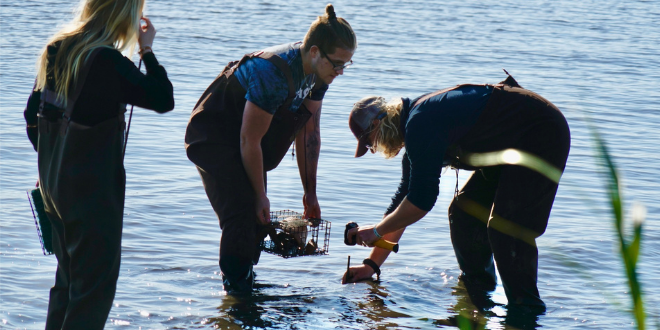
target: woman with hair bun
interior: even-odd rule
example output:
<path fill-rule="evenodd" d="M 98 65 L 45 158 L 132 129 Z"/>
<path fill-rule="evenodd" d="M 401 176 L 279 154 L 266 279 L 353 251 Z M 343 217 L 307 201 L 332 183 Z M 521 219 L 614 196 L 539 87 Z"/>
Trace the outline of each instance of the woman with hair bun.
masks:
<path fill-rule="evenodd" d="M 188 158 L 197 166 L 210 202 L 219 219 L 222 231 L 219 262 L 225 290 L 239 292 L 251 292 L 254 280 L 253 265 L 257 264 L 260 254 L 259 243 L 264 238 L 257 234 L 269 221 L 270 203 L 266 193 L 266 172 L 278 166 L 294 139 L 300 175 L 304 191 L 303 202 L 305 218 L 320 218 L 321 213 L 316 194 L 316 176 L 320 147 L 320 118 L 322 101 L 329 84 L 349 66 L 357 45 L 356 37 L 349 23 L 335 14 L 334 8 L 330 3 L 326 8 L 326 14 L 317 18 L 312 24 L 302 42 L 283 44 L 245 55 L 241 60 L 229 63 L 204 93 L 193 110 L 186 132 L 185 142 Z"/>
<path fill-rule="evenodd" d="M 123 159 L 126 103 L 164 113 L 174 108 L 173 89 L 165 70 L 158 62 L 151 49 L 156 31 L 150 20 L 142 16 L 145 0 L 82 0 L 78 13 L 69 25 L 54 35 L 47 44 L 37 64 L 37 78 L 24 113 L 27 124 L 28 136 L 38 154 L 39 183 L 45 209 L 52 226 L 53 249 L 58 261 L 55 285 L 50 290 L 46 329 L 103 329 L 115 295 L 120 266 L 121 244 L 125 190 L 125 174 Z M 120 54 L 125 50 L 132 53 L 137 40 L 147 73 L 143 75 L 132 61 Z"/>

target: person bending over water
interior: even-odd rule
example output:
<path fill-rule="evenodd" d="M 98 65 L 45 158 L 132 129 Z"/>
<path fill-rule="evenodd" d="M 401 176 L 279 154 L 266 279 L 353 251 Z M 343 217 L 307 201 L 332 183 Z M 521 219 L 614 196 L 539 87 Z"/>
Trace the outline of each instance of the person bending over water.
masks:
<path fill-rule="evenodd" d="M 46 212 L 52 225 L 53 249 L 58 261 L 55 284 L 50 291 L 46 329 L 102 329 L 112 306 L 120 267 L 121 243 L 125 190 L 125 175 L 123 155 L 126 103 L 164 113 L 174 108 L 173 89 L 165 70 L 158 62 L 151 49 L 156 31 L 149 19 L 142 17 L 145 0 L 83 0 L 78 14 L 70 24 L 51 38 L 38 61 L 38 71 L 35 86 L 24 112 L 28 136 L 38 154 L 39 182 Z M 147 74 L 142 74 L 134 64 L 119 52 L 134 47 L 137 38 Z"/>
<path fill-rule="evenodd" d="M 563 171 L 570 149 L 570 134 L 568 124 L 559 109 L 541 96 L 522 88 L 509 76 L 504 82 L 494 85 L 461 85 L 426 94 L 412 100 L 404 98 L 388 103 L 381 97 L 366 97 L 355 104 L 349 118 L 349 125 L 358 142 L 355 157 L 361 157 L 370 149 L 372 153 L 380 152 L 387 158 L 393 158 L 404 147 L 401 182 L 382 220 L 377 225 L 366 225 L 349 231 L 350 236 L 356 235 L 357 244 L 372 246 L 380 237 L 397 243 L 406 227 L 423 218 L 434 206 L 439 192 L 439 182 L 442 168 L 449 165 L 458 169 L 474 170 L 471 176 L 454 198 L 449 208 L 449 222 L 453 247 L 462 273 L 460 277 L 469 290 L 493 291 L 496 285 L 495 260 L 510 307 L 519 307 L 524 310 L 542 311 L 546 308 L 537 288 L 538 252 L 535 239 L 544 233 L 558 186 L 556 182 L 529 168 L 513 165 L 471 166 L 468 154 L 500 151 L 512 148 L 536 155 Z M 389 251 L 375 247 L 363 265 L 350 268 L 344 276 L 344 284 L 371 278 L 388 257 Z"/>
<path fill-rule="evenodd" d="M 261 228 L 270 222 L 270 203 L 266 191 L 266 173 L 277 166 L 294 140 L 298 153 L 297 160 L 304 192 L 303 201 L 305 218 L 320 218 L 321 213 L 316 194 L 316 177 L 320 146 L 320 120 L 322 100 L 329 84 L 349 66 L 357 45 L 356 37 L 349 23 L 336 15 L 332 5 L 327 5 L 325 14 L 312 23 L 303 41 L 275 46 L 246 55 L 241 60 L 229 63 L 204 93 L 193 110 L 186 130 L 185 143 L 188 158 L 197 166 L 207 195 L 220 223 L 221 233 L 219 262 L 225 290 L 235 292 L 251 292 L 254 280 L 253 265 L 257 264 L 260 254 Z"/>

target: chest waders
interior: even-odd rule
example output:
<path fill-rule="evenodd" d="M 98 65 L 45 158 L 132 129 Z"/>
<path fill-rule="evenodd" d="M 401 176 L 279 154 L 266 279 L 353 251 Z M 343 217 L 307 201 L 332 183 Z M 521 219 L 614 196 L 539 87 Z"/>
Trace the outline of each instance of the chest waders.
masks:
<path fill-rule="evenodd" d="M 51 287 L 46 329 L 102 329 L 112 306 L 119 272 L 125 189 L 125 174 L 122 154 L 125 105 L 120 105 L 118 116 L 91 127 L 80 125 L 70 120 L 76 101 L 81 92 L 91 65 L 100 49 L 95 49 L 81 69 L 73 94 L 64 108 L 56 99 L 56 94 L 47 88 L 42 91 L 38 123 L 39 134 L 38 145 L 39 180 L 45 209 L 53 227 L 53 248 L 58 261 L 55 286 Z M 63 115 L 54 120 L 48 118 L 43 108 L 54 106 L 64 110 Z"/>
<path fill-rule="evenodd" d="M 540 157 L 562 171 L 565 167 L 570 147 L 570 132 L 567 122 L 558 108 L 540 96 L 521 87 L 510 77 L 494 87 L 492 94 L 485 108 L 475 124 L 465 136 L 449 149 L 444 159 L 453 159 L 453 167 L 475 170 L 468 180 L 454 198 L 449 208 L 450 234 L 457 259 L 462 272 L 461 279 L 475 304 L 483 304 L 483 309 L 490 306 L 487 292 L 494 290 L 496 285 L 495 262 L 508 300 L 507 324 L 516 325 L 518 321 L 525 322 L 525 316 L 533 317 L 546 309 L 537 288 L 538 252 L 535 241 L 545 230 L 559 184 L 534 171 L 522 166 L 508 165 L 476 168 L 464 163 L 463 156 L 468 153 L 478 153 L 504 150 L 510 148 L 522 150 Z M 515 320 L 522 315 L 523 319 Z"/>
<path fill-rule="evenodd" d="M 240 292 L 249 292 L 252 288 L 254 280 L 253 265 L 257 265 L 260 255 L 259 244 L 265 236 L 260 233 L 262 228 L 255 211 L 256 196 L 242 162 L 240 148 L 240 134 L 243 113 L 246 102 L 245 96 L 246 92 L 234 75 L 234 71 L 249 58 L 257 57 L 268 60 L 284 73 L 288 84 L 288 95 L 285 101 L 275 112 L 268 130 L 261 142 L 263 158 L 264 180 L 266 180 L 266 172 L 276 168 L 285 155 L 296 136 L 312 115 L 303 105 L 295 112 L 288 110 L 296 94 L 292 74 L 286 61 L 274 54 L 265 52 L 257 52 L 244 56 L 241 60 L 229 63 L 203 94 L 192 113 L 187 129 L 185 139 L 188 158 L 196 165 L 202 179 L 209 200 L 218 218 L 222 232 L 220 241 L 219 262 L 226 290 Z"/>

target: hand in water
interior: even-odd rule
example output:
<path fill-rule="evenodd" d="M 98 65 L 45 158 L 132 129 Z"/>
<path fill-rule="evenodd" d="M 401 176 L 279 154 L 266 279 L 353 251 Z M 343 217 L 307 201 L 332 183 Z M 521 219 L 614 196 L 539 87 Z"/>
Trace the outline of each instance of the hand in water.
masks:
<path fill-rule="evenodd" d="M 350 267 L 348 271 L 344 275 L 342 279 L 342 284 L 355 283 L 364 280 L 372 279 L 373 274 L 375 273 L 373 269 L 368 266 L 363 264 L 358 266 Z"/>

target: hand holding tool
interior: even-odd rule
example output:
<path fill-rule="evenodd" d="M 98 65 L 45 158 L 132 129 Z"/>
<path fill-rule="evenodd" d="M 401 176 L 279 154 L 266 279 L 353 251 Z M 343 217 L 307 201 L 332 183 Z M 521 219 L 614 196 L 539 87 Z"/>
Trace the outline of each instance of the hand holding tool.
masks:
<path fill-rule="evenodd" d="M 388 240 L 380 239 L 374 243 L 374 247 L 375 246 L 397 253 L 399 249 L 399 244 L 387 241 Z M 344 243 L 349 246 L 356 245 L 357 241 L 355 236 L 352 237 L 352 241 L 348 236 L 348 231 L 354 228 L 358 228 L 358 224 L 354 222 L 348 222 L 346 226 L 344 234 Z"/>

